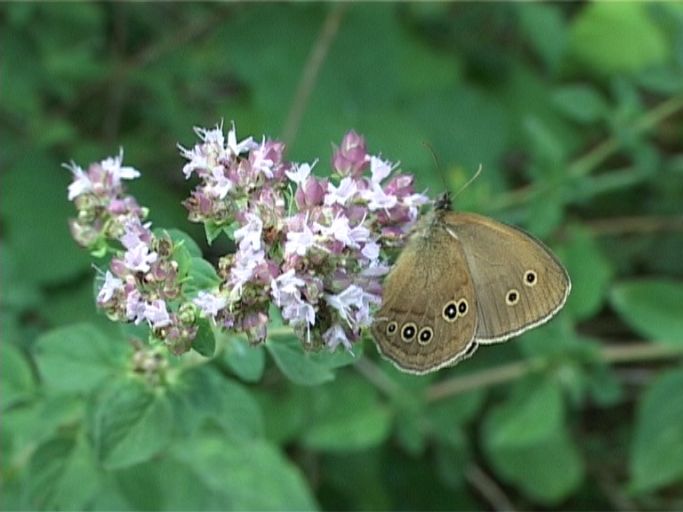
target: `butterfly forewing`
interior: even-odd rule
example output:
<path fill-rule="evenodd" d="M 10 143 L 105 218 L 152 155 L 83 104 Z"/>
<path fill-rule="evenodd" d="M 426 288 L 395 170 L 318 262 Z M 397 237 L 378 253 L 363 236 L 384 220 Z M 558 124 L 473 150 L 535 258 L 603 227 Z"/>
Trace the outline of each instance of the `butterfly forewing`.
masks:
<path fill-rule="evenodd" d="M 432 216 L 425 220 L 402 252 L 384 284 L 383 304 L 372 327 L 372 331 L 381 353 L 402 370 L 414 373 L 426 373 L 452 364 L 472 354 L 477 322 L 477 301 L 474 285 L 467 268 L 466 256 L 459 242 L 445 229 L 443 224 Z"/>

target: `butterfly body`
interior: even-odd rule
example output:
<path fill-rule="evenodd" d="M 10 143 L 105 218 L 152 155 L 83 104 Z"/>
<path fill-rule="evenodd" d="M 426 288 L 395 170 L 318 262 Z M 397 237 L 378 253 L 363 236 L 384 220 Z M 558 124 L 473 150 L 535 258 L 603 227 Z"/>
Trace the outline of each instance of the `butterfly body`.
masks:
<path fill-rule="evenodd" d="M 427 373 L 452 365 L 473 354 L 478 345 L 504 341 L 549 320 L 564 304 L 571 287 L 568 273 L 550 250 L 532 236 L 519 229 L 476 214 L 450 212 L 450 203 L 446 195 L 418 224 L 385 281 L 382 305 L 371 328 L 380 353 L 403 371 L 419 374 Z"/>

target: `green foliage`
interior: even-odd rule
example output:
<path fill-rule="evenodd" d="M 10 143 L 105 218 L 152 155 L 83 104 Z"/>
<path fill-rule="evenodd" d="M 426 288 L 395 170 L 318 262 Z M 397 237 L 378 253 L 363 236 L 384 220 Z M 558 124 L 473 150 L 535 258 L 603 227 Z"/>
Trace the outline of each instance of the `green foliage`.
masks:
<path fill-rule="evenodd" d="M 114 382 L 99 393 L 89 417 L 89 431 L 97 459 L 105 469 L 113 469 L 125 467 L 148 460 L 168 445 L 171 441 L 172 423 L 172 409 L 168 397 L 151 389 L 143 382 L 137 379 L 127 379 Z"/>
<path fill-rule="evenodd" d="M 613 288 L 611 296 L 612 303 L 624 321 L 640 334 L 657 342 L 679 345 L 683 343 L 683 316 L 680 311 L 683 303 L 683 283 L 664 280 L 656 280 L 650 279 L 622 282 Z"/>
<path fill-rule="evenodd" d="M 0 16 L 0 128 L 1 132 L 0 233 L 0 442 L 3 509 L 62 510 L 330 510 L 619 509 L 683 509 L 683 372 L 683 228 L 683 123 L 683 10 L 678 3 L 577 3 L 279 4 L 6 4 Z M 509 343 L 481 347 L 470 360 L 434 375 L 419 377 L 400 374 L 361 341 L 351 352 L 306 352 L 282 322 L 271 322 L 267 343 L 257 348 L 203 320 L 192 351 L 177 358 L 153 340 L 147 325 L 114 325 L 94 307 L 92 263 L 105 270 L 106 260 L 93 260 L 70 239 L 67 219 L 75 212 L 66 197 L 70 173 L 59 165 L 72 159 L 82 166 L 125 149 L 125 161 L 144 172 L 129 188 L 149 213 L 157 235 L 171 237 L 185 294 L 221 286 L 214 264 L 233 249 L 227 236 L 236 226 L 191 224 L 181 203 L 195 183 L 184 179 L 175 144 L 194 145 L 193 125 L 209 126 L 235 120 L 241 135 L 288 137 L 288 159 L 305 162 L 320 157 L 315 173 L 326 174 L 330 146 L 352 128 L 365 135 L 370 150 L 400 163 L 431 196 L 446 187 L 457 191 L 482 164 L 484 173 L 456 198 L 456 209 L 478 211 L 521 226 L 553 247 L 571 275 L 573 286 L 566 308 L 549 323 Z M 306 66 L 311 55 L 321 59 L 318 70 Z M 310 78 L 310 93 L 297 95 Z"/>
<path fill-rule="evenodd" d="M 632 449 L 632 478 L 631 485 L 634 490 L 641 492 L 678 482 L 683 478 L 683 419 L 683 402 L 677 398 L 683 385 L 683 370 L 678 369 L 661 375 L 646 391 L 639 407 Z"/>
<path fill-rule="evenodd" d="M 538 382 L 535 378 L 518 383 L 507 401 L 491 411 L 483 425 L 483 445 L 488 458 L 503 478 L 518 486 L 523 493 L 545 505 L 559 504 L 576 490 L 581 481 L 584 469 L 577 451 L 565 428 L 563 399 L 559 385 L 552 381 Z"/>
<path fill-rule="evenodd" d="M 663 31 L 650 16 L 650 9 L 646 4 L 636 3 L 623 4 L 594 3 L 582 11 L 573 25 L 572 34 L 572 48 L 575 56 L 587 65 L 600 72 L 629 71 L 637 71 L 664 62 L 671 51 Z M 604 30 L 607 25 L 611 30 Z"/>

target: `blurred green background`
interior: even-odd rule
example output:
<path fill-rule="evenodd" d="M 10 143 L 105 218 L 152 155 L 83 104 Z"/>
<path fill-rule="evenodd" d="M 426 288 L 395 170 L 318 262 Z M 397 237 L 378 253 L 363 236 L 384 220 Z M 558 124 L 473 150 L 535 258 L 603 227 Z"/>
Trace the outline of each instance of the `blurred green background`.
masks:
<path fill-rule="evenodd" d="M 3 509 L 326 509 L 331 510 L 540 509 L 683 510 L 683 3 L 445 4 L 51 4 L 0 4 L 1 328 L 1 505 Z M 130 375 L 132 350 L 122 332 L 94 310 L 92 259 L 70 239 L 66 220 L 74 213 L 65 196 L 70 174 L 59 165 L 72 159 L 84 166 L 125 149 L 125 162 L 144 172 L 129 188 L 150 211 L 155 226 L 180 228 L 204 243 L 202 227 L 188 223 L 180 202 L 190 191 L 175 144 L 194 145 L 193 125 L 210 127 L 222 120 L 236 122 L 239 136 L 266 134 L 287 140 L 292 161 L 322 160 L 316 171 L 326 173 L 332 144 L 352 128 L 365 135 L 370 151 L 402 164 L 432 196 L 447 186 L 456 191 L 482 164 L 483 175 L 456 198 L 456 209 L 476 211 L 522 226 L 551 245 L 568 268 L 574 286 L 567 306 L 552 322 L 509 343 L 480 349 L 472 360 L 428 377 L 404 376 L 379 359 L 369 339 L 357 363 L 342 355 L 305 355 L 287 335 L 255 349 L 227 336 L 213 360 L 169 359 L 177 378 L 153 386 Z M 206 258 L 215 260 L 229 245 L 204 246 Z"/>

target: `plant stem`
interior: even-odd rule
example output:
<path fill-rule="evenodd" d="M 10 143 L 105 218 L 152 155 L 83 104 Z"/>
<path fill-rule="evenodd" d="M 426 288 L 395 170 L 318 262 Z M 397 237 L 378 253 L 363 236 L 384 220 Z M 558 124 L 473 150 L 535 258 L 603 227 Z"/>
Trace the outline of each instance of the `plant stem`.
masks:
<path fill-rule="evenodd" d="M 320 70 L 338 30 L 347 7 L 346 3 L 342 2 L 334 4 L 325 20 L 318 36 L 312 48 L 304 68 L 291 106 L 284 125 L 282 139 L 290 147 L 297 134 L 301 121 L 317 79 Z"/>
<path fill-rule="evenodd" d="M 584 223 L 593 233 L 599 236 L 606 236 L 639 233 L 652 233 L 664 231 L 678 232 L 683 231 L 683 216 L 630 216 L 591 220 Z"/>
<path fill-rule="evenodd" d="M 541 368 L 543 364 L 542 358 L 536 358 L 526 361 L 516 362 L 480 371 L 469 375 L 454 377 L 434 384 L 426 391 L 426 401 L 431 402 L 477 389 L 481 389 L 508 382 L 518 379 Z M 659 343 L 646 342 L 615 345 L 602 348 L 599 353 L 599 359 L 607 363 L 616 364 L 632 362 L 641 362 L 672 358 L 683 356 L 683 346 L 676 346 Z"/>
<path fill-rule="evenodd" d="M 465 472 L 465 476 L 467 480 L 487 501 L 495 511 L 507 511 L 511 512 L 515 510 L 514 506 L 497 482 L 486 473 L 476 464 L 470 464 Z"/>
<path fill-rule="evenodd" d="M 589 174 L 620 148 L 620 140 L 615 136 L 611 136 L 577 159 L 570 163 L 567 172 L 567 179 L 573 179 Z M 633 125 L 633 133 L 639 134 L 657 125 L 683 108 L 683 96 L 675 96 L 664 101 L 642 115 Z M 492 205 L 491 209 L 498 210 L 507 208 L 527 202 L 534 195 L 544 191 L 531 184 L 503 195 Z"/>

